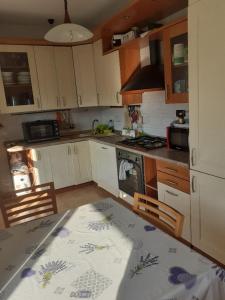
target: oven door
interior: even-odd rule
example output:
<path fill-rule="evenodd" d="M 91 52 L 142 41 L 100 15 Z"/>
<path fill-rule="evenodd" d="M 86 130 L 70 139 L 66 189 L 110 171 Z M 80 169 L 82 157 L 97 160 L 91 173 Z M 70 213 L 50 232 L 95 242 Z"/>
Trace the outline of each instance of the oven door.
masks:
<path fill-rule="evenodd" d="M 119 188 L 120 190 L 133 197 L 135 192 L 141 193 L 145 193 L 144 183 L 143 166 L 143 161 L 142 156 L 138 156 L 132 157 L 132 155 L 128 158 L 129 154 L 125 153 L 122 153 L 126 155 L 121 155 L 121 150 L 120 153 L 117 153 L 118 176 Z M 125 174 L 125 178 L 121 179 L 121 172 L 123 173 L 121 170 L 126 163 L 133 167 L 124 172 Z"/>

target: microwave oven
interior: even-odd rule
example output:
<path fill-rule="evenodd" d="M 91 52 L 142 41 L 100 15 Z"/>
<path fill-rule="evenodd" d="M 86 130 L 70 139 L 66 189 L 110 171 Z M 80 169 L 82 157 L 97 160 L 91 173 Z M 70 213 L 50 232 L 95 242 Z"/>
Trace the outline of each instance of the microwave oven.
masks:
<path fill-rule="evenodd" d="M 38 142 L 43 141 L 52 140 L 60 138 L 60 134 L 58 122 L 55 120 L 37 120 L 39 121 L 27 122 L 23 123 L 22 125 L 23 129 L 24 139 L 27 142 Z"/>
<path fill-rule="evenodd" d="M 189 128 L 178 127 L 174 127 L 170 126 L 172 127 L 167 127 L 167 144 L 170 149 L 173 149 L 185 151 L 189 152 Z"/>

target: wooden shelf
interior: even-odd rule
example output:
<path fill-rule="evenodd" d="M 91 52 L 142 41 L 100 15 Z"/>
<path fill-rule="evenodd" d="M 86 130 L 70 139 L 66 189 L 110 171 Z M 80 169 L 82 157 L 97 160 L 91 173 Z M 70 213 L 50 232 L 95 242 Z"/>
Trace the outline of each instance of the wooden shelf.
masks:
<path fill-rule="evenodd" d="M 153 88 L 151 89 L 136 90 L 128 91 L 121 92 L 122 95 L 126 95 L 137 94 L 142 94 L 146 92 L 150 92 L 159 91 L 165 90 L 162 88 Z"/>
<path fill-rule="evenodd" d="M 139 37 L 135 39 L 129 41 L 125 43 L 120 46 L 103 51 L 103 55 L 106 55 L 112 52 L 117 51 L 123 48 L 130 47 L 132 47 L 132 45 L 139 45 L 139 47 L 143 47 L 147 45 L 149 42 L 149 41 L 158 39 L 162 40 L 163 36 L 163 31 L 171 26 L 173 26 L 178 23 L 182 22 L 188 18 L 182 18 L 180 19 L 163 26 L 152 30 L 147 33 L 146 34 L 144 37 Z"/>
<path fill-rule="evenodd" d="M 149 184 L 145 184 L 145 186 L 155 191 L 158 191 L 158 188 L 150 185 Z"/>

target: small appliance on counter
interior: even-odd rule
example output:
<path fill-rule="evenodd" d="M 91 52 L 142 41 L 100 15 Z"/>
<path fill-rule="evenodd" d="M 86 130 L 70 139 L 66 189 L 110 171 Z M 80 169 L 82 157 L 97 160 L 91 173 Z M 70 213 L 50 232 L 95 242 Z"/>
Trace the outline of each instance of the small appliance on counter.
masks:
<path fill-rule="evenodd" d="M 173 149 L 184 151 L 189 151 L 189 120 L 185 118 L 186 114 L 185 110 L 177 110 L 176 112 L 177 120 L 171 123 L 171 124 L 167 129 L 167 142 L 168 148 Z"/>
<path fill-rule="evenodd" d="M 60 138 L 60 134 L 59 127 L 57 120 L 37 120 L 39 121 L 27 122 L 26 122 L 22 124 L 24 137 L 25 141 L 30 143 L 37 142 L 52 140 Z"/>

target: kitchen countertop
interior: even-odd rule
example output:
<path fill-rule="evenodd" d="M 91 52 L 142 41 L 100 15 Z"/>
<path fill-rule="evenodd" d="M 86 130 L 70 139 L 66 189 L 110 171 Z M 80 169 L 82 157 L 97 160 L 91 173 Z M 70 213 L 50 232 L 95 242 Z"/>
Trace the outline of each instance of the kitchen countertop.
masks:
<path fill-rule="evenodd" d="M 125 150 L 155 159 L 159 159 L 178 164 L 189 168 L 189 153 L 181 151 L 164 148 L 160 148 L 152 150 L 137 149 L 124 145 L 120 145 L 119 142 L 127 138 L 117 134 L 108 136 L 94 136 L 91 134 L 86 133 L 80 134 L 64 136 L 57 140 L 43 142 L 37 143 L 29 143 L 22 141 L 12 141 L 4 143 L 9 152 L 27 150 L 55 145 L 67 143 L 70 143 L 89 140 L 98 142 L 106 145 L 113 146 L 117 148 Z"/>

